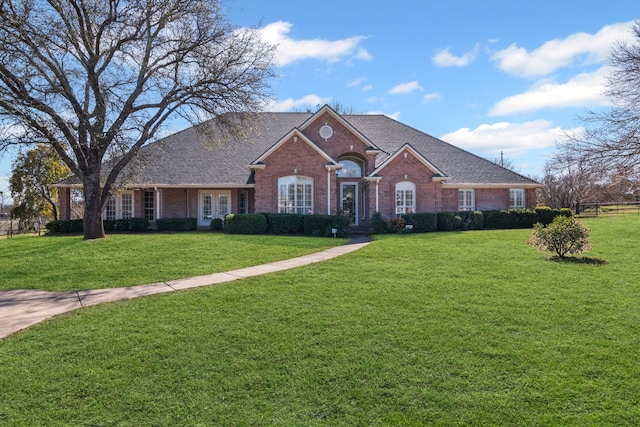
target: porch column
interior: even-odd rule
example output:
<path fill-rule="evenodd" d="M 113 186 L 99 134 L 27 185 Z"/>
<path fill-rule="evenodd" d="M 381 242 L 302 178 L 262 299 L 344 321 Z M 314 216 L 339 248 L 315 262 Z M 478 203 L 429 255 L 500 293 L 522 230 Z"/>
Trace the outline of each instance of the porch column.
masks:
<path fill-rule="evenodd" d="M 156 187 L 154 187 L 155 197 L 156 204 L 155 215 L 155 219 L 157 219 L 161 218 L 160 211 L 160 190 Z"/>
<path fill-rule="evenodd" d="M 331 174 L 337 170 L 342 168 L 343 164 L 327 164 L 325 166 L 327 170 L 327 214 L 331 216 Z"/>
<path fill-rule="evenodd" d="M 330 192 L 331 186 L 331 170 L 329 169 L 327 173 L 327 215 L 331 215 L 331 190 Z"/>

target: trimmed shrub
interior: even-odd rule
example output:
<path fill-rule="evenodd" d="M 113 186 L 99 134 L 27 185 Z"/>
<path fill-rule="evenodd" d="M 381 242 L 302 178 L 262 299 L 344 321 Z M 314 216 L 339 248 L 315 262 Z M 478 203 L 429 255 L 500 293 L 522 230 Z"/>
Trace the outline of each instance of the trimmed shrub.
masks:
<path fill-rule="evenodd" d="M 507 211 L 509 218 L 509 228 L 532 228 L 537 221 L 537 214 L 535 209 L 512 209 Z"/>
<path fill-rule="evenodd" d="M 537 207 L 536 210 L 537 218 L 537 222 L 547 225 L 551 223 L 555 217 L 562 216 L 569 217 L 573 217 L 573 213 L 570 209 L 566 208 L 558 209 L 554 209 L 547 207 Z"/>
<path fill-rule="evenodd" d="M 130 225 L 130 220 L 128 219 L 116 219 L 115 222 L 115 231 L 129 231 Z"/>
<path fill-rule="evenodd" d="M 234 234 L 262 234 L 266 233 L 268 229 L 268 225 L 266 217 L 261 214 L 229 214 L 225 216 L 224 223 L 224 229 L 225 233 Z"/>
<path fill-rule="evenodd" d="M 503 222 L 503 215 L 501 210 L 489 210 L 483 211 L 484 221 L 484 229 L 498 229 L 505 228 L 502 226 Z"/>
<path fill-rule="evenodd" d="M 405 219 L 401 217 L 395 217 L 390 220 L 391 230 L 391 232 L 395 233 L 399 233 L 404 231 L 406 223 Z"/>
<path fill-rule="evenodd" d="M 571 209 L 567 208 L 561 208 L 560 211 L 560 215 L 563 216 L 570 218 L 573 218 L 573 212 Z"/>
<path fill-rule="evenodd" d="M 103 227 L 105 232 L 112 232 L 116 230 L 116 220 L 103 220 Z"/>
<path fill-rule="evenodd" d="M 223 220 L 220 218 L 213 218 L 211 221 L 210 226 L 210 230 L 214 231 L 218 231 L 223 229 Z"/>
<path fill-rule="evenodd" d="M 439 212 L 437 215 L 437 219 L 438 231 L 447 231 L 462 230 L 462 219 L 457 213 L 451 212 Z"/>
<path fill-rule="evenodd" d="M 148 230 L 149 226 L 149 221 L 145 218 L 138 217 L 134 217 L 129 219 L 129 231 L 134 232 L 143 232 Z"/>
<path fill-rule="evenodd" d="M 390 228 L 389 224 L 389 220 L 382 216 L 382 213 L 377 212 L 372 215 L 370 222 L 370 227 L 373 234 L 379 234 L 388 233 Z"/>
<path fill-rule="evenodd" d="M 196 218 L 162 218 L 156 220 L 156 225 L 157 231 L 165 232 L 168 231 L 189 231 L 197 229 L 197 222 Z"/>
<path fill-rule="evenodd" d="M 268 232 L 274 234 L 301 234 L 304 230 L 304 215 L 300 214 L 270 213 L 262 214 L 266 217 L 268 225 Z"/>
<path fill-rule="evenodd" d="M 52 221 L 46 224 L 45 227 L 50 233 L 76 233 L 83 232 L 83 219 L 73 219 L 71 220 L 62 220 Z"/>
<path fill-rule="evenodd" d="M 480 230 L 484 228 L 484 215 L 482 211 L 461 211 L 456 214 L 461 218 L 461 226 L 462 230 Z"/>
<path fill-rule="evenodd" d="M 589 229 L 572 217 L 558 216 L 546 227 L 539 223 L 535 224 L 534 231 L 529 240 L 528 244 L 543 251 L 551 252 L 555 252 L 559 258 L 565 258 L 567 254 L 573 254 L 582 252 L 590 249 L 589 240 Z"/>
<path fill-rule="evenodd" d="M 333 237 L 332 229 L 337 229 L 337 237 L 348 237 L 349 233 L 349 220 L 346 216 L 340 215 L 327 215 L 313 214 L 311 215 L 304 215 L 303 222 L 303 229 L 305 235 L 320 237 Z"/>
<path fill-rule="evenodd" d="M 412 225 L 413 227 L 412 232 L 416 233 L 420 233 L 437 231 L 438 227 L 437 218 L 437 214 L 433 213 L 413 213 L 411 214 L 405 214 L 402 216 L 405 220 L 407 225 Z M 372 218 L 372 224 L 373 222 L 373 216 Z"/>

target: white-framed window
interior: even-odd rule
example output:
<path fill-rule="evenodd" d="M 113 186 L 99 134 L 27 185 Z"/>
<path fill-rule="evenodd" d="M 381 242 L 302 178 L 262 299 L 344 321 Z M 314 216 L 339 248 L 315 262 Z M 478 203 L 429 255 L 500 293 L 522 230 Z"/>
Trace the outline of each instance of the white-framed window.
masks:
<path fill-rule="evenodd" d="M 416 192 L 416 188 L 414 183 L 407 181 L 403 181 L 396 184 L 396 215 L 411 213 L 415 213 L 416 204 L 416 200 L 415 196 Z"/>
<path fill-rule="evenodd" d="M 239 213 L 244 214 L 248 214 L 249 212 L 249 192 L 246 190 L 241 190 L 239 193 Z"/>
<path fill-rule="evenodd" d="M 149 221 L 155 221 L 155 191 L 151 190 L 144 190 L 144 217 Z"/>
<path fill-rule="evenodd" d="M 134 202 L 133 191 L 123 191 L 111 196 L 103 212 L 103 219 L 107 220 L 124 219 L 132 218 L 134 213 Z"/>
<path fill-rule="evenodd" d="M 511 188 L 510 191 L 510 197 L 509 208 L 525 208 L 525 190 L 521 188 Z"/>
<path fill-rule="evenodd" d="M 295 175 L 278 178 L 278 213 L 292 213 L 305 214 L 313 212 L 313 179 L 309 177 Z"/>
<path fill-rule="evenodd" d="M 471 211 L 475 210 L 475 193 L 473 189 L 459 189 L 459 198 L 458 211 Z"/>

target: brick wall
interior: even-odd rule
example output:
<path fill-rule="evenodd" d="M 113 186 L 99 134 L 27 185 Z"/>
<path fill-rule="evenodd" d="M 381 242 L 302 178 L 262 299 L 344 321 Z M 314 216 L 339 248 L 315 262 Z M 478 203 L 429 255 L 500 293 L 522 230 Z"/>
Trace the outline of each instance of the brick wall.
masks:
<path fill-rule="evenodd" d="M 386 217 L 394 217 L 396 208 L 395 203 L 396 184 L 403 181 L 408 181 L 416 185 L 416 212 L 436 212 L 440 210 L 442 205 L 441 183 L 432 180 L 434 172 L 418 159 L 409 151 L 405 150 L 396 157 L 380 171 L 382 178 L 378 185 L 379 195 L 378 193 L 379 209 L 380 213 Z M 372 196 L 372 213 L 375 209 L 375 184 L 371 185 L 373 191 Z"/>
<path fill-rule="evenodd" d="M 255 196 L 254 200 L 256 212 L 277 212 L 278 179 L 287 176 L 296 175 L 309 177 L 313 179 L 313 204 L 315 213 L 327 213 L 327 170 L 325 166 L 328 161 L 299 137 L 296 142 L 293 137 L 284 143 L 264 161 L 266 165 L 265 169 L 256 171 L 255 178 Z M 332 183 L 329 188 L 335 183 L 335 174 L 331 173 Z M 332 205 L 332 211 L 336 208 Z"/>

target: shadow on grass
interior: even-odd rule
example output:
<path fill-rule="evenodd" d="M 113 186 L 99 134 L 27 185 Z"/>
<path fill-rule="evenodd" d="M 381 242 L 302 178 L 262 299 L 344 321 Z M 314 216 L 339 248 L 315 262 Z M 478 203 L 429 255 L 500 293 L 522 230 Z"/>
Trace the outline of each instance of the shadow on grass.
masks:
<path fill-rule="evenodd" d="M 609 264 L 607 260 L 599 258 L 585 257 L 573 257 L 569 256 L 561 257 L 556 255 L 549 258 L 550 261 L 566 263 L 582 264 L 599 265 L 604 265 Z"/>

